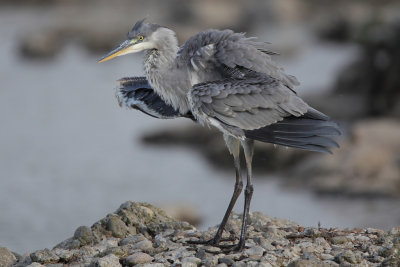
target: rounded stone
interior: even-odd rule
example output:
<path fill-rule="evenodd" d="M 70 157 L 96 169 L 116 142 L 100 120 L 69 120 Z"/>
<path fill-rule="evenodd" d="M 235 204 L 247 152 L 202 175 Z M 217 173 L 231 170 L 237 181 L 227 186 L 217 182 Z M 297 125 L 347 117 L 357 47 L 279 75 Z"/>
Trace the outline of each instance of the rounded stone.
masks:
<path fill-rule="evenodd" d="M 137 264 L 151 263 L 150 262 L 154 259 L 150 255 L 142 252 L 137 252 L 131 255 L 126 258 L 126 262 L 129 266 L 133 266 Z"/>
<path fill-rule="evenodd" d="M 52 262 L 57 262 L 59 259 L 59 257 L 52 251 L 46 248 L 47 249 L 42 250 L 38 250 L 30 254 L 30 256 L 33 262 L 45 263 Z"/>
<path fill-rule="evenodd" d="M 0 266 L 8 267 L 13 265 L 17 260 L 15 256 L 8 248 L 4 247 L 0 247 Z"/>
<path fill-rule="evenodd" d="M 111 232 L 113 236 L 118 238 L 122 238 L 126 236 L 128 232 L 128 228 L 122 220 L 117 217 L 110 217 L 107 222 L 106 226 L 107 230 L 111 231 Z"/>
<path fill-rule="evenodd" d="M 101 258 L 97 259 L 96 260 L 95 266 L 100 267 L 117 267 L 122 266 L 119 261 L 119 258 L 113 254 L 110 254 Z"/>
<path fill-rule="evenodd" d="M 95 237 L 90 227 L 84 226 L 79 226 L 75 231 L 74 235 L 74 239 L 76 239 L 80 241 L 81 246 L 91 244 L 95 241 Z"/>
<path fill-rule="evenodd" d="M 147 239 L 143 240 L 137 243 L 133 246 L 133 249 L 138 249 L 146 251 L 151 249 L 153 248 L 152 243 L 152 242 Z"/>

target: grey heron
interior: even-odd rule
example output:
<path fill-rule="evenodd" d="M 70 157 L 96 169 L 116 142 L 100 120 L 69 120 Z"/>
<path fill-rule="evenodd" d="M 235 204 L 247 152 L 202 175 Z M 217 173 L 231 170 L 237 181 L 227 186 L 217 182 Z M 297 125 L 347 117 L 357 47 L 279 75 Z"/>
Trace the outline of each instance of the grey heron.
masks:
<path fill-rule="evenodd" d="M 243 188 L 240 166 L 240 145 L 243 148 L 247 172 L 244 207 L 241 230 L 238 243 L 229 249 L 240 251 L 245 245 L 246 225 L 253 191 L 252 176 L 252 162 L 254 147 L 254 140 L 314 151 L 330 153 L 330 148 L 339 147 L 332 137 L 340 135 L 339 126 L 327 116 L 311 107 L 296 94 L 294 87 L 299 84 L 296 78 L 285 73 L 270 57 L 276 53 L 269 50 L 268 43 L 258 41 L 254 38 L 246 37 L 244 33 L 236 33 L 231 30 L 218 30 L 212 29 L 201 32 L 193 36 L 179 48 L 175 32 L 166 27 L 139 20 L 127 35 L 127 39 L 98 62 L 103 62 L 118 56 L 145 51 L 144 64 L 145 77 L 125 78 L 121 79 L 117 94 L 120 104 L 138 109 L 154 117 L 165 118 L 188 117 L 204 125 L 213 125 L 221 131 L 229 151 L 233 156 L 236 178 L 233 194 L 221 223 L 213 239 L 198 242 L 218 246 L 221 241 L 224 228 L 237 199 Z"/>

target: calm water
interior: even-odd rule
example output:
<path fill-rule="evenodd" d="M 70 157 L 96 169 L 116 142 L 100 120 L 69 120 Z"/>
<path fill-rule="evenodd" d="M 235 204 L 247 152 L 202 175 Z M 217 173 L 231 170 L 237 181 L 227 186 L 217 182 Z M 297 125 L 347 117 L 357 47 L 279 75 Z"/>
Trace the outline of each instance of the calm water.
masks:
<path fill-rule="evenodd" d="M 121 77 L 141 73 L 140 56 L 130 56 L 99 65 L 94 57 L 73 46 L 67 47 L 57 59 L 46 63 L 28 62 L 19 58 L 16 49 L 19 30 L 28 26 L 34 18 L 26 14 L 8 15 L 2 12 L 0 16 L 0 59 L 0 119 L 1 123 L 0 140 L 0 244 L 20 253 L 53 246 L 72 235 L 74 230 L 81 225 L 90 225 L 107 214 L 117 209 L 120 204 L 128 200 L 149 202 L 155 204 L 190 203 L 204 218 L 203 227 L 219 223 L 233 190 L 234 174 L 214 171 L 195 151 L 182 148 L 168 149 L 145 147 L 138 142 L 139 137 L 147 132 L 168 126 L 177 127 L 192 123 L 186 120 L 164 121 L 153 119 L 139 113 L 119 108 L 113 94 L 114 81 Z M 323 226 L 338 226 L 343 227 L 366 226 L 389 228 L 399 224 L 399 203 L 384 201 L 373 201 L 326 199 L 318 199 L 306 191 L 288 191 L 279 186 L 279 178 L 273 177 L 269 179 L 256 179 L 252 210 L 261 211 L 273 216 L 294 220 L 305 225 L 317 225 L 319 220 Z M 318 47 L 304 51 L 300 59 L 304 61 L 304 65 L 294 64 L 287 66 L 289 72 L 299 77 L 308 88 L 323 86 L 330 82 L 328 78 L 345 61 L 349 51 L 340 47 Z M 236 211 L 241 212 L 243 198 L 238 201 Z M 316 59 L 305 60 L 311 54 L 318 55 Z M 313 79 L 316 72 L 320 72 L 319 79 Z M 320 67 L 320 61 L 328 62 Z"/>

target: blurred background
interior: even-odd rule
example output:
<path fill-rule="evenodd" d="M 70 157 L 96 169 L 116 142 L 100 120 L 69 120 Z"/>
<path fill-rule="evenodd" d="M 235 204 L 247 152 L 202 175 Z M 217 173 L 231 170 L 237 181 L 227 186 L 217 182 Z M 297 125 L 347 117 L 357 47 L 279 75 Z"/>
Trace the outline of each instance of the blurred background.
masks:
<path fill-rule="evenodd" d="M 148 21 L 165 25 L 175 30 L 181 43 L 199 31 L 210 28 L 230 28 L 271 43 L 271 49 L 281 54 L 273 58 L 302 83 L 296 90 L 311 105 L 329 115 L 340 123 L 344 133 L 339 141 L 341 146 L 333 155 L 323 155 L 257 143 L 255 158 L 255 190 L 251 210 L 263 212 L 271 216 L 293 220 L 306 226 L 343 227 L 373 227 L 387 229 L 400 225 L 400 2 L 395 0 L 375 1 L 358 0 L 320 1 L 211 0 L 185 1 L 121 0 L 117 1 L 3 0 L 0 5 L 0 245 L 19 253 L 50 247 L 71 236 L 78 226 L 92 224 L 128 200 L 149 202 L 165 209 L 172 215 L 191 222 L 204 229 L 220 222 L 233 191 L 234 173 L 232 161 L 219 134 L 185 119 L 165 121 L 153 119 L 136 111 L 120 109 L 114 96 L 115 81 L 121 77 L 142 75 L 142 55 L 129 55 L 98 65 L 97 59 L 121 42 L 137 20 L 147 17 Z M 243 198 L 239 198 L 235 211 L 242 212 Z"/>

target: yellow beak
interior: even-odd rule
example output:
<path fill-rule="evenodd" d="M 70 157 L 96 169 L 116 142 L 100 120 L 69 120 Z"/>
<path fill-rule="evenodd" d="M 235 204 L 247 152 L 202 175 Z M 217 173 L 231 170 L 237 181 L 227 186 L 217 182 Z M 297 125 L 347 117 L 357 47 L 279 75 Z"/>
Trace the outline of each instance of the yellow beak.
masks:
<path fill-rule="evenodd" d="M 127 40 L 122 43 L 116 48 L 101 58 L 98 62 L 99 63 L 101 63 L 109 60 L 118 56 L 124 55 L 132 52 L 130 50 L 129 48 L 136 43 L 131 41 L 133 40 Z"/>

